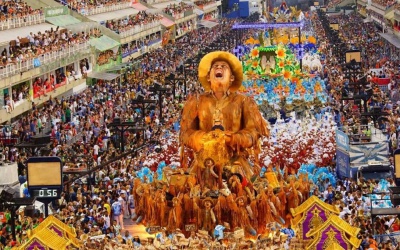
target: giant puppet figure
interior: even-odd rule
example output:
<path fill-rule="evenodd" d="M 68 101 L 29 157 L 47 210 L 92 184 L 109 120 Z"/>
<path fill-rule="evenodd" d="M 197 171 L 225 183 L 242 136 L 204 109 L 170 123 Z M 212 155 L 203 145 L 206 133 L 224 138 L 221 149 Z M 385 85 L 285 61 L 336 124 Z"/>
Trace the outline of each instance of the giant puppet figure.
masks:
<path fill-rule="evenodd" d="M 215 171 L 219 177 L 219 188 L 222 188 L 222 172 L 228 169 L 231 174 L 241 175 L 243 182 L 250 182 L 250 178 L 256 175 L 259 169 L 258 154 L 260 145 L 259 141 L 260 137 L 269 135 L 268 125 L 261 115 L 255 102 L 251 97 L 238 93 L 237 90 L 241 87 L 243 78 L 243 71 L 241 62 L 231 53 L 219 51 L 215 51 L 204 56 L 200 62 L 198 70 L 199 80 L 206 92 L 191 96 L 185 104 L 182 115 L 180 137 L 180 142 L 183 147 L 188 147 L 194 151 L 194 160 L 191 166 L 191 171 L 196 174 L 199 182 L 202 187 L 212 186 L 207 181 L 214 181 L 210 178 L 203 179 L 203 171 L 207 168 L 206 164 L 211 158 L 216 166 Z M 254 164 L 250 164 L 248 159 L 250 155 L 255 155 Z"/>

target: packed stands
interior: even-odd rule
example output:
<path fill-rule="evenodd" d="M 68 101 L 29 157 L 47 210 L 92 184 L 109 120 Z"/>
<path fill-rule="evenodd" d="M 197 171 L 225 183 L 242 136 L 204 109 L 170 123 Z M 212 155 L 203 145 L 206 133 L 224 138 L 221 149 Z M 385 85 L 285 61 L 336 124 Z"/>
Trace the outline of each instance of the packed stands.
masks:
<path fill-rule="evenodd" d="M 195 8 L 191 5 L 189 5 L 183 2 L 178 3 L 180 4 L 171 4 L 164 8 L 163 11 L 165 13 L 170 15 L 176 19 L 179 19 L 184 17 L 184 12 L 187 11 L 192 10 Z"/>
<path fill-rule="evenodd" d="M 130 1 L 124 0 L 114 0 L 110 1 L 102 0 L 96 1 L 94 2 L 86 0 L 85 1 L 67 0 L 59 0 L 60 4 L 66 5 L 74 11 L 78 12 L 82 15 L 87 16 L 98 14 L 129 8 L 131 3 Z"/>
<path fill-rule="evenodd" d="M 22 2 L 12 1 L 2 1 L 0 4 L 0 30 L 4 30 L 9 29 L 32 25 L 42 23 L 44 22 L 44 12 L 40 9 L 34 9 L 25 2 L 21 1 Z"/>
<path fill-rule="evenodd" d="M 159 14 L 151 14 L 141 10 L 138 14 L 129 16 L 129 17 L 117 20 L 107 20 L 104 25 L 108 28 L 119 34 L 123 37 L 126 37 L 137 33 L 143 30 L 146 30 L 160 25 L 160 21 L 163 17 Z"/>
<path fill-rule="evenodd" d="M 396 1 L 392 0 L 372 0 L 372 3 L 375 4 L 382 6 L 387 9 L 394 5 L 395 3 L 396 5 Z"/>
<path fill-rule="evenodd" d="M 52 28 L 42 33 L 33 34 L 32 32 L 26 37 L 17 37 L 16 39 L 11 41 L 8 50 L 5 47 L 1 53 L 2 58 L 0 64 L 0 79 L 6 77 L 25 72 L 33 68 L 53 62 L 83 50 L 89 48 L 89 43 L 88 43 L 90 36 L 96 36 L 99 31 L 94 29 L 90 31 L 90 34 L 83 33 L 73 33 L 65 29 L 54 29 Z"/>

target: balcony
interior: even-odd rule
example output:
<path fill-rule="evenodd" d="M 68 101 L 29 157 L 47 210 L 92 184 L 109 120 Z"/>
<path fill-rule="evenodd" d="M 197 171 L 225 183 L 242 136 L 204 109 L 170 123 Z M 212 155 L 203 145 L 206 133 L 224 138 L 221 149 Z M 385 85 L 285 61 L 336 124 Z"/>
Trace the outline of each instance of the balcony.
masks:
<path fill-rule="evenodd" d="M 371 5 L 381 10 L 385 11 L 386 7 L 377 2 L 372 2 Z"/>
<path fill-rule="evenodd" d="M 385 15 L 385 11 L 383 8 L 383 10 L 377 7 L 377 6 L 375 6 L 379 4 L 372 4 L 366 7 L 368 8 L 365 9 L 369 10 L 374 13 L 383 17 Z M 382 7 L 380 4 L 379 6 Z"/>
<path fill-rule="evenodd" d="M 140 47 L 142 48 L 136 48 L 131 50 L 127 50 L 122 53 L 122 61 L 123 63 L 128 62 L 130 58 L 133 58 L 134 59 L 149 52 L 158 48 L 161 46 L 161 39 L 157 39 L 152 41 L 151 41 L 145 46 Z"/>
<path fill-rule="evenodd" d="M 172 16 L 175 20 L 175 22 L 176 24 L 184 22 L 195 18 L 196 16 L 196 15 L 193 10 L 194 9 L 190 9 L 180 13 L 177 13 Z"/>
<path fill-rule="evenodd" d="M 357 3 L 363 6 L 366 6 L 368 3 L 368 1 L 366 0 L 358 0 Z"/>
<path fill-rule="evenodd" d="M 156 21 L 151 23 L 143 25 L 136 25 L 133 27 L 124 31 L 121 31 L 119 34 L 121 38 L 124 38 L 135 35 L 148 30 L 155 28 L 160 27 L 161 23 L 160 21 Z"/>
<path fill-rule="evenodd" d="M 87 55 L 90 51 L 90 46 L 88 41 L 84 43 L 71 45 L 58 51 L 54 51 L 43 54 L 35 58 L 31 59 L 21 62 L 9 63 L 6 65 L 0 67 L 0 90 L 13 84 L 37 75 L 43 74 L 74 62 L 82 58 Z"/>
<path fill-rule="evenodd" d="M 125 2 L 123 3 L 110 5 L 104 6 L 90 7 L 86 7 L 80 8 L 76 11 L 82 15 L 87 16 L 99 14 L 107 12 L 110 12 L 128 8 L 130 8 L 131 3 L 129 2 Z"/>
<path fill-rule="evenodd" d="M 25 17 L 15 17 L 8 19 L 4 21 L 0 21 L 0 32 L 1 30 L 5 30 L 33 25 L 43 23 L 45 22 L 45 18 L 44 14 L 32 14 L 34 15 L 29 15 Z"/>
<path fill-rule="evenodd" d="M 9 120 L 22 114 L 32 110 L 32 101 L 29 99 L 24 99 L 15 103 L 14 104 L 14 108 L 12 112 L 8 113 L 4 107 L 0 107 L 0 123 L 3 123 Z M 58 88 L 53 92 L 48 94 L 48 97 L 43 98 L 43 96 L 40 100 L 39 98 L 34 98 L 35 105 L 39 105 L 45 103 L 50 97 L 51 96 L 58 96 L 66 93 L 79 86 L 83 86 L 81 85 L 86 83 L 86 79 L 78 79 L 77 81 L 67 82 L 69 83 L 64 85 Z"/>

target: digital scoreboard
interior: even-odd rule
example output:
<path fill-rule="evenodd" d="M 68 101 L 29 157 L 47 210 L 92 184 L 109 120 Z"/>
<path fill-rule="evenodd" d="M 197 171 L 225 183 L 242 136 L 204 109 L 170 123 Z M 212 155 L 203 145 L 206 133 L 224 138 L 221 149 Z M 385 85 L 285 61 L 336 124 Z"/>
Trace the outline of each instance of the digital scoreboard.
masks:
<path fill-rule="evenodd" d="M 62 189 L 62 162 L 60 158 L 56 157 L 30 157 L 27 162 L 27 175 L 28 189 L 31 197 L 35 197 L 39 199 L 59 199 L 61 195 Z"/>
<path fill-rule="evenodd" d="M 34 197 L 41 198 L 56 198 L 60 197 L 60 190 L 57 188 L 49 189 L 51 188 L 42 188 L 40 189 L 33 189 L 32 192 Z"/>

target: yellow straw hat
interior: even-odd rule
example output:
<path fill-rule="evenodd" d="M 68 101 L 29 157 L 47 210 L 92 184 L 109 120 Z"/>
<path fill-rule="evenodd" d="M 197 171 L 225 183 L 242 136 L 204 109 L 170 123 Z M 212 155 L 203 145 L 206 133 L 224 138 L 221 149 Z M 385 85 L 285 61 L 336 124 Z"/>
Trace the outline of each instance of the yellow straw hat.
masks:
<path fill-rule="evenodd" d="M 243 79 L 243 70 L 242 65 L 238 58 L 234 55 L 228 52 L 222 51 L 215 51 L 209 53 L 202 58 L 199 64 L 198 70 L 198 74 L 199 80 L 206 92 L 210 90 L 210 82 L 208 82 L 208 75 L 210 70 L 213 63 L 214 62 L 219 60 L 227 62 L 230 65 L 231 71 L 235 78 L 230 88 L 232 92 L 237 90 L 241 87 Z"/>

